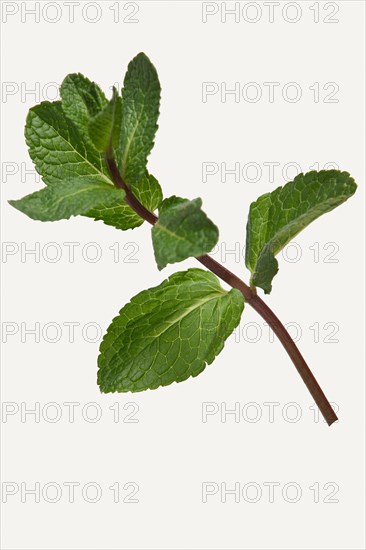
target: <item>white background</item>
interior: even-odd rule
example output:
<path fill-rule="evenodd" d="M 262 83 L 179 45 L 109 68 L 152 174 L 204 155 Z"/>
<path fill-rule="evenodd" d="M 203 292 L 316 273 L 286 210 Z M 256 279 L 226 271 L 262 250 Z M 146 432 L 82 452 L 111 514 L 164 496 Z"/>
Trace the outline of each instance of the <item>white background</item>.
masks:
<path fill-rule="evenodd" d="M 14 254 L 2 256 L 3 285 L 2 294 L 3 341 L 10 326 L 16 332 L 3 344 L 2 399 L 9 414 L 2 417 L 2 481 L 20 489 L 3 504 L 3 549 L 364 549 L 363 528 L 364 373 L 363 346 L 364 112 L 363 1 L 329 3 L 296 2 L 294 7 L 277 6 L 272 24 L 265 3 L 258 2 L 236 22 L 231 15 L 222 23 L 220 10 L 203 22 L 201 2 L 151 2 L 138 2 L 137 23 L 113 22 L 115 2 L 99 2 L 82 13 L 85 1 L 75 7 L 75 22 L 69 23 L 69 9 L 64 2 L 51 2 L 38 21 L 24 10 L 34 8 L 34 2 L 2 2 L 3 32 L 2 217 L 3 243 L 14 243 Z M 194 259 L 158 272 L 154 262 L 148 226 L 124 233 L 82 217 L 55 223 L 33 222 L 6 203 L 38 189 L 32 169 L 23 136 L 26 113 L 31 106 L 54 95 L 53 83 L 60 83 L 67 73 L 81 72 L 99 83 L 107 93 L 114 82 L 122 82 L 128 61 L 143 50 L 157 67 L 162 87 L 160 126 L 148 168 L 160 181 L 166 196 L 203 197 L 205 210 L 220 228 L 220 248 L 214 257 L 248 280 L 244 260 L 224 250 L 244 246 L 247 211 L 251 200 L 285 182 L 284 166 L 290 179 L 296 174 L 288 163 L 297 163 L 303 171 L 332 162 L 351 173 L 360 186 L 354 198 L 315 222 L 295 239 L 297 246 L 287 250 L 294 263 L 279 256 L 280 270 L 273 283 L 273 292 L 266 300 L 283 322 L 292 322 L 303 331 L 298 344 L 330 400 L 338 405 L 340 422 L 329 428 L 317 416 L 312 400 L 278 340 L 269 343 L 268 327 L 248 305 L 240 326 L 250 332 L 230 336 L 220 357 L 197 378 L 152 392 L 101 396 L 95 379 L 99 343 L 83 339 L 82 328 L 90 322 L 104 331 L 121 307 L 140 290 L 156 285 L 174 271 L 196 265 Z M 202 182 L 203 162 L 259 165 L 262 172 L 257 182 L 228 175 L 224 184 L 219 173 Z M 226 83 L 227 89 L 256 81 L 263 95 L 258 102 L 216 94 L 202 101 L 202 82 Z M 114 502 L 110 485 L 138 483 L 137 503 Z M 240 416 L 213 414 L 202 421 L 202 409 L 210 401 L 214 410 L 239 407 Z M 97 503 L 86 502 L 81 489 L 91 481 L 101 488 L 101 497 Z M 282 98 L 283 86 L 295 81 L 303 94 L 297 103 Z M 246 497 L 229 495 L 223 504 L 220 483 L 230 489 L 252 483 Z M 102 258 L 94 263 L 81 251 L 90 242 L 96 243 Z M 54 242 L 62 253 L 59 261 L 49 262 L 47 243 Z M 41 411 L 38 423 L 30 413 L 22 419 L 21 411 L 38 403 Z M 31 495 L 22 495 L 21 482 L 28 490 L 40 483 L 40 503 Z M 206 481 L 219 490 L 202 502 L 202 485 Z M 322 89 L 330 81 L 339 87 L 332 103 L 323 101 L 332 88 Z M 33 248 L 39 243 L 41 256 L 21 255 L 21 247 Z M 65 482 L 76 482 L 75 501 L 71 504 Z M 67 242 L 81 243 L 75 249 L 75 262 L 69 262 Z M 96 402 L 102 418 L 97 422 L 89 421 L 96 409 L 82 407 Z M 40 323 L 40 341 L 23 331 Z M 269 102 L 267 82 L 278 82 L 273 102 Z M 72 343 L 65 322 L 79 323 Z M 121 261 L 115 263 L 111 246 L 120 242 Z M 66 402 L 75 402 L 75 422 L 70 422 Z M 273 182 L 264 163 L 278 162 Z M 120 404 L 120 422 L 114 422 L 111 405 Z M 121 3 L 120 20 L 135 9 Z M 313 83 L 320 83 L 320 101 L 314 102 Z M 336 324 L 339 328 L 333 342 L 324 341 Z M 135 424 L 122 420 L 136 407 Z M 323 22 L 338 7 L 335 24 Z M 53 487 L 63 490 L 57 503 L 49 502 L 55 495 Z M 278 483 L 271 503 L 268 482 Z M 319 342 L 314 341 L 314 323 L 320 323 Z M 319 244 L 320 260 L 314 262 L 314 242 Z M 323 260 L 335 248 L 336 263 Z M 49 343 L 58 326 L 61 331 L 58 342 Z M 319 483 L 319 502 L 315 502 L 313 486 Z M 123 262 L 132 250 L 137 263 Z M 41 491 L 48 482 L 53 484 L 45 498 Z M 58 409 L 62 416 L 57 422 L 49 421 Z M 266 403 L 274 404 L 273 423 Z M 325 502 L 336 487 L 335 502 Z M 319 8 L 319 23 L 314 23 L 315 8 Z M 58 405 L 52 410 L 44 405 L 52 401 Z M 298 22 L 288 22 L 301 10 Z M 24 93 L 39 86 L 40 93 Z M 131 491 L 121 489 L 122 500 Z M 91 258 L 96 249 L 86 247 Z M 92 325 L 86 339 L 94 337 Z M 262 336 L 251 342 L 260 328 Z"/>

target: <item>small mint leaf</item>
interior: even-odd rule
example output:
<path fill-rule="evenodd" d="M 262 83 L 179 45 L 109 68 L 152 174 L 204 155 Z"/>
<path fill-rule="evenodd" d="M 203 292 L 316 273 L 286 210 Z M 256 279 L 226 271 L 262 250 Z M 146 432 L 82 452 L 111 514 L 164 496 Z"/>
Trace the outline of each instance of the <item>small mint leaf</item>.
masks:
<path fill-rule="evenodd" d="M 138 182 L 146 173 L 147 158 L 153 146 L 155 134 L 158 127 L 157 122 L 159 113 L 160 93 L 160 85 L 156 69 L 144 53 L 140 53 L 129 63 L 122 92 L 122 117 L 120 141 L 120 168 L 123 179 L 129 184 Z"/>
<path fill-rule="evenodd" d="M 246 251 L 245 264 L 251 272 L 251 284 L 262 288 L 267 294 L 271 292 L 273 278 L 278 271 L 278 263 L 274 256 L 294 237 L 308 225 L 323 214 L 332 210 L 344 202 L 355 193 L 357 187 L 353 179 L 348 173 L 335 170 L 324 170 L 319 172 L 314 171 L 296 176 L 294 180 L 270 193 L 260 196 L 250 207 L 247 226 Z"/>
<path fill-rule="evenodd" d="M 239 323 L 244 306 L 243 295 L 236 288 L 229 291 L 223 290 L 216 276 L 211 273 L 198 269 L 189 269 L 188 271 L 176 273 L 156 287 L 141 292 L 122 308 L 119 314 L 112 322 L 101 344 L 98 362 L 98 383 L 102 392 L 136 392 L 168 385 L 174 382 L 180 382 L 200 374 L 208 363 L 210 365 L 223 348 L 225 341 Z"/>
<path fill-rule="evenodd" d="M 55 185 L 49 186 L 41 190 L 26 196 L 19 200 L 8 201 L 12 206 L 24 213 L 33 219 L 43 221 L 54 221 L 63 219 L 67 219 L 73 216 L 86 214 L 92 208 L 96 208 L 101 205 L 103 206 L 114 205 L 120 200 L 122 200 L 125 194 L 122 190 L 115 188 L 106 183 L 86 183 L 66 180 Z"/>
<path fill-rule="evenodd" d="M 159 270 L 163 269 L 168 263 L 173 263 L 182 261 L 190 257 L 200 256 L 210 252 L 217 243 L 219 234 L 218 229 L 201 209 L 202 204 L 202 200 L 198 198 L 191 201 L 174 196 L 164 200 L 159 210 L 159 219 L 152 229 L 152 238 L 155 256 Z"/>
<path fill-rule="evenodd" d="M 113 87 L 113 96 L 109 103 L 97 114 L 89 120 L 89 135 L 93 144 L 98 151 L 107 152 L 111 155 L 113 154 L 113 149 L 117 150 L 120 136 L 122 109 L 122 102 L 121 98 L 118 94 L 117 90 Z"/>
<path fill-rule="evenodd" d="M 79 73 L 67 75 L 60 86 L 60 94 L 62 101 L 62 107 L 67 116 L 78 126 L 79 130 L 86 136 L 88 136 L 88 125 L 91 118 L 96 116 L 108 103 L 108 102 L 103 92 L 98 85 Z"/>

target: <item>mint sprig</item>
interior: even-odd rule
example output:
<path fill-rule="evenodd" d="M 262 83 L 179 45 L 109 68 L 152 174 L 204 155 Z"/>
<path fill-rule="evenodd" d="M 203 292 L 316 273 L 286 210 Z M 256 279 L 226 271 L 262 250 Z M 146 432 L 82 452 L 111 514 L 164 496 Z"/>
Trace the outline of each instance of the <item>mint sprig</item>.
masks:
<path fill-rule="evenodd" d="M 61 101 L 42 103 L 32 108 L 28 114 L 25 134 L 30 156 L 47 187 L 9 204 L 34 219 L 49 221 L 66 219 L 74 215 L 83 215 L 122 230 L 134 228 L 147 221 L 152 225 L 152 242 L 158 268 L 194 257 L 210 271 L 195 269 L 176 273 L 156 287 L 141 292 L 123 307 L 108 329 L 100 347 L 98 383 L 102 392 L 140 391 L 183 381 L 202 372 L 222 350 L 225 341 L 239 323 L 245 302 L 249 303 L 265 320 L 279 338 L 329 425 L 338 419 L 336 415 L 293 340 L 281 322 L 257 294 L 257 286 L 270 293 L 273 279 L 278 270 L 276 255 L 291 239 L 314 220 L 347 200 L 356 191 L 356 184 L 346 171 L 327 170 L 298 175 L 292 182 L 260 197 L 250 206 L 248 219 L 245 262 L 251 273 L 250 286 L 208 255 L 218 240 L 218 229 L 203 211 L 201 199 L 185 199 L 175 196 L 164 199 L 159 183 L 147 170 L 147 159 L 154 144 L 160 101 L 160 86 L 156 70 L 145 54 L 140 53 L 129 63 L 121 97 L 115 88 L 109 102 L 99 87 L 81 74 L 73 74 L 66 77 L 60 89 Z M 220 286 L 217 276 L 233 288 L 229 292 Z"/>

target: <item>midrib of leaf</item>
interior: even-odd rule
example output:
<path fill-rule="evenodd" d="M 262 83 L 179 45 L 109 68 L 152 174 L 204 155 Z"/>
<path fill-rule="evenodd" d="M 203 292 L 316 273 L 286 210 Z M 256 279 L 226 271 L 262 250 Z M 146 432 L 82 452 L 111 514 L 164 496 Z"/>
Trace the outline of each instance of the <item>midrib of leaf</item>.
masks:
<path fill-rule="evenodd" d="M 125 176 L 125 166 L 126 160 L 128 156 L 129 150 L 135 134 L 138 127 L 139 126 L 145 104 L 145 100 L 143 100 L 136 124 L 134 126 L 130 139 L 127 139 L 127 144 L 125 148 L 124 153 L 122 157 L 122 165 L 123 173 Z"/>
<path fill-rule="evenodd" d="M 128 207 L 128 204 L 126 203 L 124 204 L 120 204 L 112 206 L 104 207 L 103 205 L 103 212 L 107 211 L 108 210 L 115 210 L 117 208 L 121 208 L 119 207 L 124 206 Z M 136 215 L 133 211 L 132 214 Z M 97 209 L 98 211 L 98 208 Z"/>
<path fill-rule="evenodd" d="M 61 197 L 56 201 L 54 201 L 54 203 L 55 205 L 60 203 L 61 202 L 66 198 L 64 197 L 70 197 L 75 196 L 82 193 L 95 190 L 96 186 L 94 185 L 91 186 L 77 191 L 73 193 L 68 194 Z"/>
<path fill-rule="evenodd" d="M 73 145 L 69 142 L 68 142 L 63 138 L 65 142 L 70 144 L 72 149 L 82 158 L 87 162 L 87 164 L 93 168 L 96 174 L 100 174 L 101 176 L 109 185 L 113 185 L 112 181 L 105 175 L 101 169 L 99 169 L 90 162 L 87 157 L 83 156 L 80 152 L 77 151 Z M 100 161 L 101 163 L 101 158 Z"/>
<path fill-rule="evenodd" d="M 158 223 L 156 226 L 156 228 L 164 231 L 168 234 L 179 240 L 181 240 L 190 244 L 195 244 L 195 241 L 191 241 L 188 239 L 179 235 L 180 234 L 175 233 L 167 228 L 167 227 Z"/>
<path fill-rule="evenodd" d="M 295 234 L 291 233 L 288 238 L 285 242 L 280 244 L 281 248 L 274 251 L 271 247 L 273 242 L 274 242 L 287 232 L 293 226 L 301 225 L 301 222 L 306 219 L 311 217 L 312 214 L 323 210 L 324 205 L 331 205 L 333 201 L 340 202 L 336 199 L 340 197 L 332 197 L 315 206 L 288 223 L 283 227 L 275 233 L 271 239 L 263 246 L 258 255 L 258 259 L 256 263 L 258 264 L 258 261 L 264 250 L 269 248 L 272 252 L 274 254 L 286 246 L 293 238 L 295 236 L 303 229 L 301 226 Z M 341 197 L 348 198 L 346 195 L 342 195 Z"/>
<path fill-rule="evenodd" d="M 222 289 L 222 292 L 216 291 L 216 295 L 209 295 L 209 297 L 196 303 L 182 314 L 177 317 L 173 319 L 169 326 L 160 331 L 158 334 L 151 336 L 151 338 L 158 338 L 173 326 L 181 321 L 193 311 L 198 308 L 199 308 L 213 300 L 218 298 L 227 293 L 226 291 Z M 139 356 L 150 346 L 151 342 L 149 342 L 141 349 L 139 349 L 135 357 Z M 146 374 L 151 368 L 150 366 L 140 377 L 135 380 L 136 381 Z M 110 358 L 110 362 L 112 362 L 114 358 L 120 352 L 117 352 Z M 112 347 L 120 335 L 111 343 L 111 347 Z"/>

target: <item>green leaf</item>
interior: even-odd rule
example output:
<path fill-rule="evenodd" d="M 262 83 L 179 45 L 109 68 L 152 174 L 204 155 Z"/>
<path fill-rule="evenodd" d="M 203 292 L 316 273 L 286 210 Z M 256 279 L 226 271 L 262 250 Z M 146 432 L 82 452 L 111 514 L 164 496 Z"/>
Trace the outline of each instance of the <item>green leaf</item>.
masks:
<path fill-rule="evenodd" d="M 109 206 L 94 208 L 88 212 L 87 216 L 97 220 L 101 220 L 107 225 L 113 226 L 118 229 L 123 230 L 132 229 L 141 225 L 144 221 L 141 217 L 132 210 L 122 198 L 114 205 Z M 157 180 L 151 175 L 146 175 L 138 183 L 130 185 L 130 189 L 138 200 L 149 210 L 153 212 L 160 206 L 162 199 L 162 190 Z"/>
<path fill-rule="evenodd" d="M 219 234 L 218 229 L 201 209 L 202 204 L 202 200 L 198 198 L 191 201 L 174 196 L 163 201 L 159 211 L 159 219 L 152 229 L 152 238 L 156 262 L 160 271 L 168 264 L 182 261 L 190 257 L 200 256 L 210 252 L 217 243 Z"/>
<path fill-rule="evenodd" d="M 81 133 L 73 122 L 67 118 L 59 101 L 51 103 L 44 102 L 32 108 L 28 113 L 25 134 L 27 144 L 29 148 L 29 153 L 37 169 L 46 184 L 51 185 L 57 184 L 66 180 L 81 183 L 105 183 L 113 185 L 106 166 L 101 155 Z"/>
<path fill-rule="evenodd" d="M 88 137 L 88 127 L 90 119 L 98 114 L 108 103 L 104 93 L 96 83 L 92 82 L 81 74 L 69 74 L 62 83 L 60 89 L 60 94 L 62 101 L 62 106 L 66 114 L 78 127 L 81 132 Z"/>
<path fill-rule="evenodd" d="M 222 289 L 217 278 L 212 273 L 197 269 L 190 270 L 176 273 L 157 287 L 143 291 L 133 298 L 120 312 L 110 325 L 100 347 L 98 383 L 102 392 L 135 392 L 183 381 L 202 372 L 207 364 L 211 364 L 216 356 L 223 348 L 224 342 L 238 324 L 244 307 L 244 300 L 242 294 L 234 288 L 228 292 Z"/>
<path fill-rule="evenodd" d="M 119 138 L 121 129 L 122 101 L 116 89 L 113 87 L 113 96 L 110 102 L 96 115 L 89 121 L 89 135 L 93 144 L 98 151 L 105 152 L 109 151 L 109 155 L 113 153 L 113 149 L 118 149 Z"/>
<path fill-rule="evenodd" d="M 112 187 L 106 183 L 89 183 L 70 181 L 66 180 L 55 185 L 48 186 L 41 190 L 26 196 L 19 200 L 8 201 L 12 206 L 29 216 L 32 219 L 44 221 L 53 221 L 70 218 L 72 216 L 85 214 L 92 208 L 98 207 L 100 205 L 115 205 L 117 201 L 122 200 L 125 194 L 122 190 Z"/>
<path fill-rule="evenodd" d="M 124 87 L 122 91 L 122 119 L 120 141 L 120 153 L 121 157 L 120 168 L 123 179 L 128 183 L 138 182 L 146 173 L 147 158 L 153 146 L 155 133 L 158 127 L 157 122 L 159 113 L 160 93 L 160 85 L 155 67 L 144 53 L 140 53 L 129 63 L 127 72 L 124 81 Z"/>
<path fill-rule="evenodd" d="M 313 221 L 323 214 L 332 210 L 353 195 L 357 187 L 353 179 L 348 173 L 335 170 L 324 170 L 319 172 L 313 171 L 306 174 L 300 174 L 292 181 L 270 193 L 260 196 L 250 207 L 247 226 L 246 253 L 246 265 L 251 272 L 251 284 L 262 288 L 266 293 L 270 293 L 272 287 L 271 283 L 278 270 L 278 263 L 275 256 L 292 238 Z"/>
<path fill-rule="evenodd" d="M 102 208 L 114 206 L 122 201 L 125 193 L 115 188 L 100 153 L 95 150 L 70 119 L 66 117 L 60 102 L 44 102 L 30 109 L 27 119 L 25 133 L 30 155 L 37 169 L 48 187 L 18 200 L 10 201 L 11 205 L 34 219 L 45 221 L 68 219 L 71 215 L 85 214 L 93 208 Z"/>
<path fill-rule="evenodd" d="M 68 217 L 77 213 L 100 220 L 119 229 L 127 229 L 137 227 L 145 221 L 133 211 L 124 201 L 125 193 L 115 188 L 102 156 L 78 129 L 74 123 L 66 116 L 60 102 L 44 102 L 29 110 L 25 132 L 30 155 L 38 171 L 48 186 L 61 187 L 53 193 L 41 190 L 39 195 L 34 194 L 24 197 L 24 201 L 11 201 L 12 205 L 35 219 L 62 219 L 56 216 Z M 140 182 L 131 185 L 131 189 L 143 205 L 152 211 L 159 207 L 162 197 L 160 185 L 152 175 L 145 175 Z M 70 204 L 73 186 L 77 192 L 75 209 Z M 95 201 L 91 195 L 91 185 L 95 185 Z M 57 204 L 53 210 L 50 205 L 53 196 Z M 40 210 L 45 204 L 49 205 L 42 216 Z"/>

